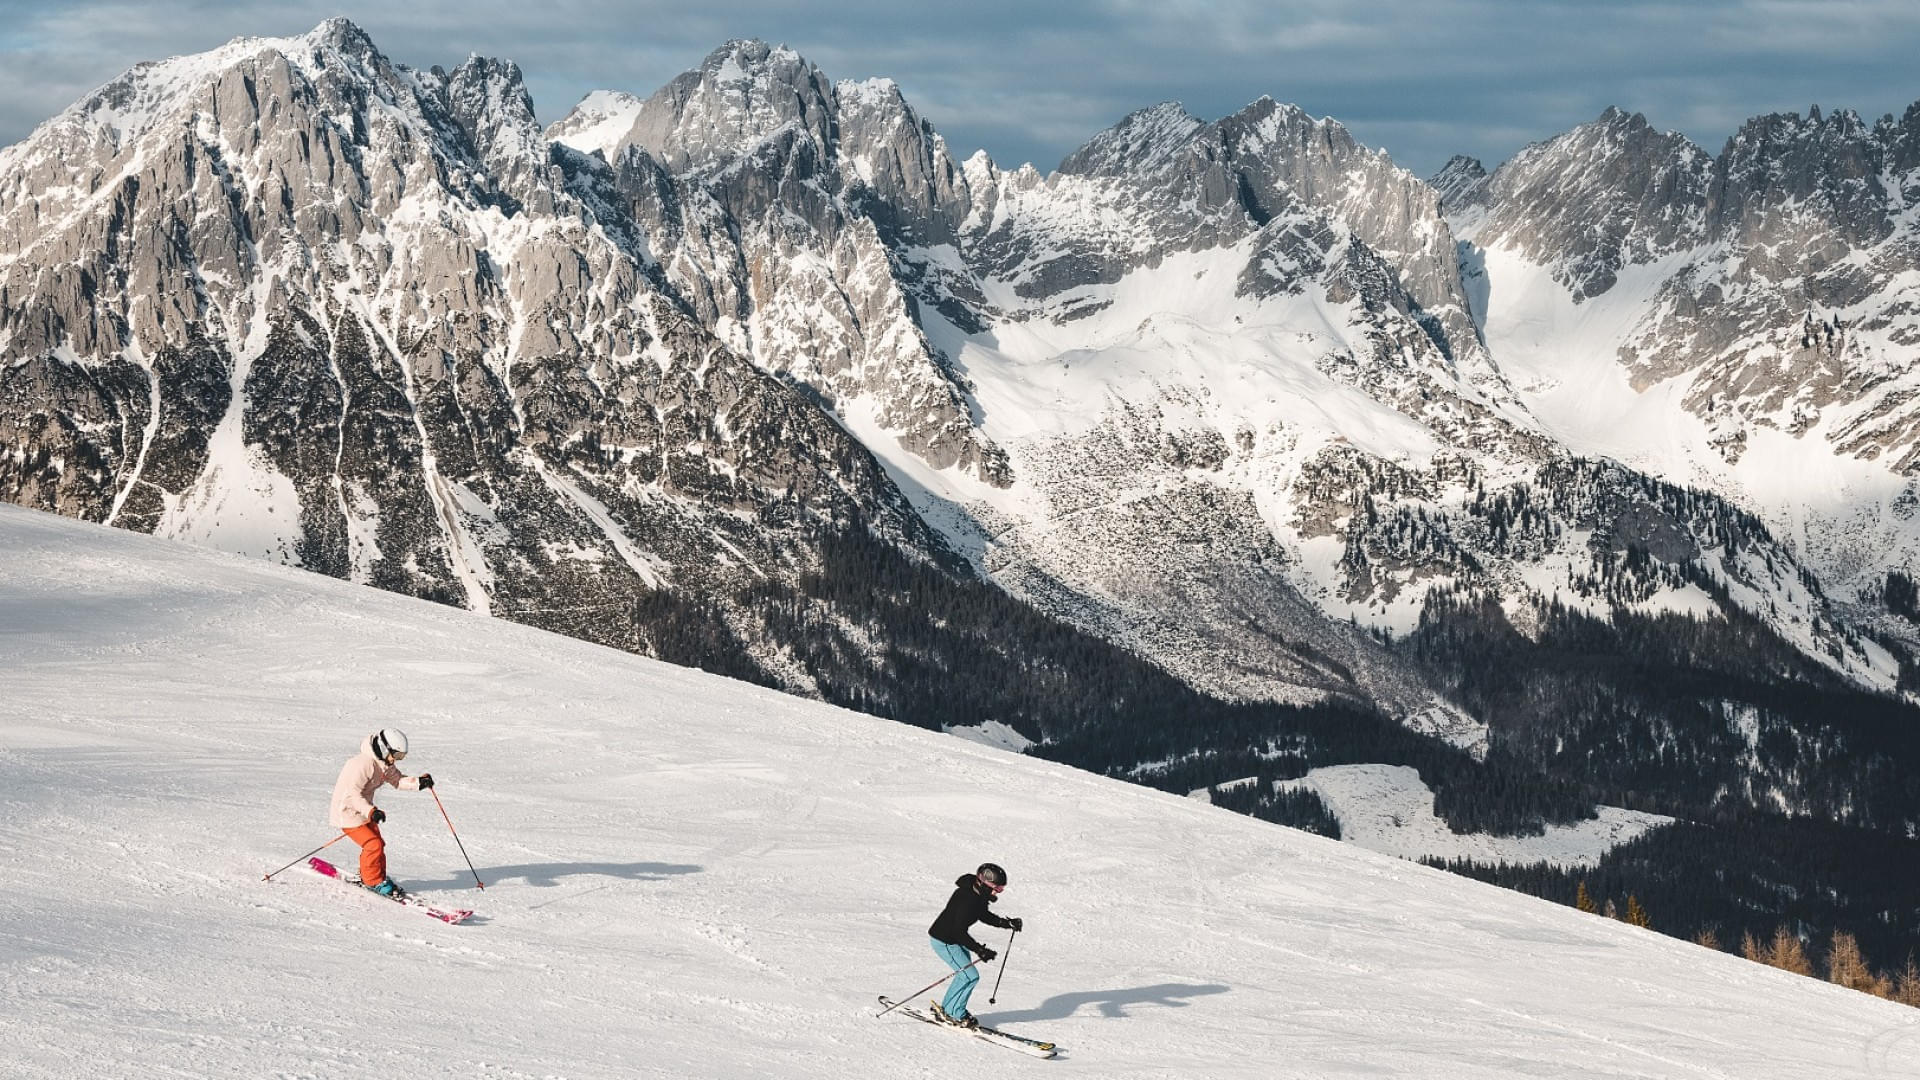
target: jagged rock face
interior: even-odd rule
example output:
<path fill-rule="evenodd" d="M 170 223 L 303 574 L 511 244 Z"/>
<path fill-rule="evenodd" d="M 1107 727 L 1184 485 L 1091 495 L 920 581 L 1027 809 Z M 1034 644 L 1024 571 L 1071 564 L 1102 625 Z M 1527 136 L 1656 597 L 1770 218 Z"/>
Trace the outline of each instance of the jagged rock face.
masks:
<path fill-rule="evenodd" d="M 1487 201 L 1487 179 L 1489 175 L 1481 160 L 1465 155 L 1455 155 L 1427 182 L 1435 191 L 1449 214 L 1457 214 L 1470 207 L 1485 206 Z"/>
<path fill-rule="evenodd" d="M 1433 369 L 1426 393 L 1453 396 L 1463 374 L 1478 396 L 1503 401 L 1509 394 L 1477 339 L 1453 247 L 1432 190 L 1379 153 L 1359 146 L 1341 125 L 1263 98 L 1232 116 L 1206 125 L 1173 102 L 1135 113 L 1067 157 L 1053 177 L 1001 172 L 983 160 L 974 163 L 975 215 L 962 250 L 979 275 L 1004 281 L 1055 319 L 1083 318 L 1092 312 L 1082 287 L 1117 282 L 1129 272 L 1158 264 L 1171 254 L 1249 245 L 1238 291 L 1252 295 L 1300 294 L 1309 288 L 1339 305 L 1358 299 L 1369 313 L 1391 309 L 1397 317 L 1376 322 L 1370 348 L 1356 352 L 1357 367 L 1379 384 L 1376 356 L 1415 357 Z"/>
<path fill-rule="evenodd" d="M 1747 420 L 1804 432 L 1832 407 L 1848 414 L 1832 432 L 1847 452 L 1893 456 L 1904 471 L 1916 458 L 1911 421 L 1887 425 L 1884 415 L 1863 415 L 1848 408 L 1888 380 L 1887 363 L 1907 367 L 1920 340 L 1920 319 L 1911 286 L 1902 280 L 1920 265 L 1920 227 L 1912 218 L 1920 202 L 1920 170 L 1905 156 L 1920 128 L 1920 107 L 1900 125 L 1887 121 L 1870 130 L 1851 112 L 1773 115 L 1748 122 L 1715 160 L 1703 210 L 1705 251 L 1678 272 L 1662 296 L 1675 310 L 1648 322 L 1629 344 L 1644 382 L 1709 365 L 1691 394 L 1693 407 L 1706 411 L 1717 394 Z M 1844 313 L 1860 348 L 1841 355 L 1839 366 L 1805 344 L 1801 325 L 1810 313 Z M 1699 339 L 1686 349 L 1673 344 L 1691 333 Z M 1786 380 L 1765 369 L 1789 367 Z M 1881 336 L 1885 344 L 1875 350 L 1868 335 Z"/>
<path fill-rule="evenodd" d="M 959 467 L 990 482 L 1005 483 L 1003 456 L 973 428 L 962 388 L 920 331 L 894 265 L 896 245 L 943 242 L 966 211 L 964 183 L 941 142 L 888 83 L 835 84 L 791 50 L 735 41 L 646 100 L 613 156 L 620 189 L 633 195 L 628 212 L 647 225 L 652 248 L 662 252 L 669 280 L 693 300 L 704 321 L 761 366 L 802 384 L 841 414 L 869 417 L 935 468 Z"/>
<path fill-rule="evenodd" d="M 854 210 L 872 218 L 892 247 L 932 247 L 953 242 L 970 209 L 971 196 L 963 173 L 950 156 L 944 139 L 911 108 L 892 79 L 876 79 L 863 82 L 841 81 L 837 86 L 840 123 L 839 155 Z"/>
<path fill-rule="evenodd" d="M 979 168 L 1001 191 L 975 193 L 980 202 L 970 248 L 986 270 L 1014 282 L 1021 295 L 1044 300 L 1088 281 L 1111 281 L 1127 271 L 1178 250 L 1198 251 L 1233 244 L 1286 218 L 1315 217 L 1339 225 L 1389 262 L 1408 299 L 1445 328 L 1435 338 L 1450 353 L 1467 354 L 1475 344 L 1466 311 L 1450 241 L 1439 226 L 1438 202 L 1431 190 L 1379 153 L 1359 146 L 1342 126 L 1264 98 L 1233 115 L 1206 125 L 1173 102 L 1136 112 L 1067 157 L 1052 178 Z M 1059 203 L 1103 205 L 1113 220 L 1105 233 L 1047 227 L 1063 218 Z M 1041 191 L 1054 219 L 1021 221 L 1006 204 Z"/>
<path fill-rule="evenodd" d="M 548 148 L 515 65 L 475 58 L 450 73 L 392 66 L 353 25 L 338 20 L 301 39 L 239 41 L 213 54 L 136 68 L 0 157 L 0 490 L 10 501 L 268 556 L 369 584 L 506 615 L 629 648 L 647 648 L 643 626 L 617 613 L 659 588 L 706 594 L 809 566 L 811 528 L 859 526 L 936 557 L 939 549 L 860 445 L 803 397 L 729 351 L 663 289 L 605 163 Z"/>
<path fill-rule="evenodd" d="M 793 127 L 816 146 L 833 142 L 835 124 L 832 82 L 794 51 L 755 41 L 733 41 L 714 52 L 696 69 L 683 73 L 645 101 L 625 142 L 647 148 L 672 172 L 710 172 L 733 163 L 785 128 Z"/>
<path fill-rule="evenodd" d="M 1547 142 L 1528 147 L 1498 169 L 1477 193 L 1471 186 L 1459 193 L 1490 208 L 1475 234 L 1476 243 L 1507 246 L 1555 269 L 1555 276 L 1579 301 L 1612 289 L 1622 265 L 1644 263 L 1701 241 L 1704 231 L 1711 159 L 1681 135 L 1656 132 L 1641 115 L 1610 109 L 1596 121 Z M 1439 182 L 1458 184 L 1458 173 Z"/>
<path fill-rule="evenodd" d="M 1886 486 L 1875 474 L 1905 478 L 1920 460 L 1920 417 L 1914 406 L 1920 303 L 1912 278 L 1920 263 L 1920 160 L 1915 159 L 1919 105 L 1869 126 L 1851 112 L 1770 115 L 1747 122 L 1716 157 L 1619 111 L 1517 155 L 1476 188 L 1447 175 L 1449 219 L 1464 240 L 1470 266 L 1496 251 L 1548 270 L 1576 305 L 1593 309 L 1584 322 L 1611 335 L 1592 344 L 1615 352 L 1635 392 L 1670 383 L 1688 416 L 1675 419 L 1675 430 L 1702 429 L 1701 446 L 1684 462 L 1646 462 L 1680 481 L 1706 482 L 1759 506 L 1777 527 L 1804 538 L 1802 553 L 1851 592 L 1889 565 L 1909 565 L 1920 553 L 1920 537 L 1903 522 L 1861 505 L 1834 505 L 1834 484 L 1858 490 Z M 1807 489 L 1744 459 L 1763 430 L 1798 441 L 1802 454 L 1837 464 L 1807 471 Z M 1494 294 L 1525 292 L 1524 281 L 1492 281 Z"/>

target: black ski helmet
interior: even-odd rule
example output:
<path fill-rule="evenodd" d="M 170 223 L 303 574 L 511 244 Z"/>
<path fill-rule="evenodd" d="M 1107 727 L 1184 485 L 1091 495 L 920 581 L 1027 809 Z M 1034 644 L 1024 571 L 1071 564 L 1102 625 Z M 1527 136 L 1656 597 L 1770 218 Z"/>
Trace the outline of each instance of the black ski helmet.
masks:
<path fill-rule="evenodd" d="M 976 872 L 979 879 L 986 884 L 1002 888 L 1006 886 L 1008 881 L 1006 871 L 998 865 L 989 862 L 981 865 Z"/>

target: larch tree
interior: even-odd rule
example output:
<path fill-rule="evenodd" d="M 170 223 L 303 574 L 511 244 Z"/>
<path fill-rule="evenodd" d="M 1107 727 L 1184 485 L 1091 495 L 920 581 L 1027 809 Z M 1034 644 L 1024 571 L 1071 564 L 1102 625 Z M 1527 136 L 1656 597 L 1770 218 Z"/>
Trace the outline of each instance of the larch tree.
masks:
<path fill-rule="evenodd" d="M 1774 967 L 1797 974 L 1811 976 L 1813 970 L 1801 940 L 1783 925 L 1778 928 L 1767 952 L 1765 962 Z"/>
<path fill-rule="evenodd" d="M 1644 928 L 1651 928 L 1651 922 L 1650 917 L 1635 895 L 1631 893 L 1628 898 L 1625 921 L 1634 926 Z"/>
<path fill-rule="evenodd" d="M 1895 980 L 1892 999 L 1907 1006 L 1920 1008 L 1920 965 L 1917 965 L 1914 956 L 1910 954 L 1904 968 L 1898 974 Z"/>
<path fill-rule="evenodd" d="M 1878 981 L 1871 970 L 1854 936 L 1845 932 L 1835 932 L 1827 956 L 1828 981 L 1852 989 L 1870 993 L 1874 992 Z"/>

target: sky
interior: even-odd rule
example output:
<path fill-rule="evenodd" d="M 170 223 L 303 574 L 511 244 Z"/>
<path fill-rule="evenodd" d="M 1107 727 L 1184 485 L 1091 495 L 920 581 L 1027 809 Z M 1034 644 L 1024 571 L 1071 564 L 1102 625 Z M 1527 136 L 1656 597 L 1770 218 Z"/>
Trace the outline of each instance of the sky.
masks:
<path fill-rule="evenodd" d="M 792 46 L 835 79 L 891 76 L 961 158 L 980 148 L 1008 167 L 1028 160 L 1047 170 L 1083 141 L 1137 108 L 1175 99 L 1206 120 L 1229 114 L 1264 94 L 1340 120 L 1361 140 L 1425 176 L 1455 153 L 1472 153 L 1491 167 L 1521 148 L 1621 106 L 1716 151 L 1745 118 L 1771 111 L 1852 108 L 1871 119 L 1920 101 L 1920 4 L 1912 0 L 1369 0 L 992 0 L 934 5 L 905 0 L 852 0 L 830 5 L 774 0 L 619 2 L 612 0 L 333 0 L 146 0 L 0 0 L 0 146 L 18 141 L 36 125 L 139 61 L 206 50 L 236 36 L 301 34 L 334 14 L 359 22 L 391 59 L 416 67 L 455 65 L 471 53 L 514 59 L 523 67 L 542 121 L 556 120 L 591 89 L 618 89 L 645 96 L 731 38 L 753 37 Z"/>

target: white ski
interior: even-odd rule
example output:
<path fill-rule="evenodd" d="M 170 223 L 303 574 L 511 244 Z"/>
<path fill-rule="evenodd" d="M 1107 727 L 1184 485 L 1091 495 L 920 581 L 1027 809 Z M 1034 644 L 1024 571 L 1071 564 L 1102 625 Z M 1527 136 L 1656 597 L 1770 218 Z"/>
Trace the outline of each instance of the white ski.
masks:
<path fill-rule="evenodd" d="M 882 996 L 878 998 L 882 1005 L 893 1011 L 944 1029 L 969 1035 L 1032 1056 L 1043 1058 L 1055 1057 L 1056 1047 L 1054 1043 L 1036 1040 L 986 1027 L 970 1029 L 942 1021 L 930 1013 L 907 1005 L 896 1006 L 889 998 Z"/>

